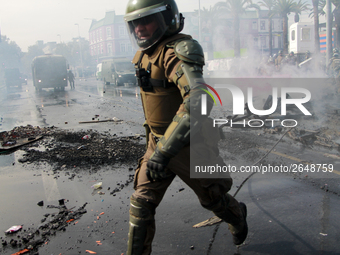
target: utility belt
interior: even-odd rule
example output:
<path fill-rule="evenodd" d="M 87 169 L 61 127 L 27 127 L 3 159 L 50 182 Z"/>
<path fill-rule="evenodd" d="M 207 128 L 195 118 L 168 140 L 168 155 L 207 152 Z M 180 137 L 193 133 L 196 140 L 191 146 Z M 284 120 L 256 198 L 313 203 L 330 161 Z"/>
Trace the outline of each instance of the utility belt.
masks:
<path fill-rule="evenodd" d="M 137 66 L 136 71 L 137 82 L 138 86 L 142 88 L 144 92 L 149 92 L 153 90 L 153 87 L 160 87 L 167 88 L 175 86 L 175 84 L 174 83 L 170 83 L 167 79 L 155 79 L 151 78 L 151 62 L 149 62 L 147 69 L 143 68 L 140 68 L 140 64 L 144 54 L 143 52 L 140 56 Z"/>

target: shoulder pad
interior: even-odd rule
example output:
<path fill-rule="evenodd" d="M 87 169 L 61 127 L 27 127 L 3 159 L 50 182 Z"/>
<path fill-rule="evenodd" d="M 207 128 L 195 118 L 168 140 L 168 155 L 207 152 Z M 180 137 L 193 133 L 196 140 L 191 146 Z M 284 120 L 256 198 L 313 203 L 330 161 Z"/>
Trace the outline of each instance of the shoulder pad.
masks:
<path fill-rule="evenodd" d="M 174 51 L 177 57 L 181 60 L 185 62 L 193 63 L 201 65 L 204 65 L 204 55 L 203 50 L 201 46 L 196 40 L 191 39 L 189 40 L 182 40 L 176 43 L 174 47 Z"/>

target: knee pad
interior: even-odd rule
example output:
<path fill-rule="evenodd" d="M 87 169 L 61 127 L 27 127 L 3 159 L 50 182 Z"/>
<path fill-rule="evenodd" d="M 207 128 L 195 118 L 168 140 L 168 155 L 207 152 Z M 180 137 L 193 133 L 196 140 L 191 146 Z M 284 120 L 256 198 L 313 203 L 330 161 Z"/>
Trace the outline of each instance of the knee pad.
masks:
<path fill-rule="evenodd" d="M 135 198 L 132 196 L 131 195 L 130 202 L 130 216 L 142 220 L 153 220 L 154 218 L 156 205 L 153 204 L 148 202 L 141 199 Z"/>
<path fill-rule="evenodd" d="M 145 247 L 145 243 L 147 239 L 153 238 L 154 232 L 153 227 L 150 234 L 150 226 L 154 225 L 154 220 L 155 210 L 156 206 L 141 199 L 137 199 L 132 196 L 130 200 L 130 216 L 129 225 L 128 244 L 128 248 L 127 255 L 138 255 L 142 254 Z"/>

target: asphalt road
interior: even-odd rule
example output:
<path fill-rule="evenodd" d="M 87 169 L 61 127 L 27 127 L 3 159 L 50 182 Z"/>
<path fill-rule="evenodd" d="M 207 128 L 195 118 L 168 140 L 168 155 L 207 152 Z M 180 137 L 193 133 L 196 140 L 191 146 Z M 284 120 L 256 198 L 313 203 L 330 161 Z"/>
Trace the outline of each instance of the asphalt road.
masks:
<path fill-rule="evenodd" d="M 181 255 L 194 254 L 240 254 L 244 255 L 263 254 L 340 254 L 340 247 L 337 243 L 340 239 L 339 200 L 339 160 L 335 157 L 325 157 L 327 151 L 303 149 L 294 143 L 284 142 L 269 155 L 268 162 L 277 161 L 287 164 L 303 162 L 335 164 L 335 172 L 319 175 L 262 174 L 258 173 L 248 180 L 237 195 L 237 199 L 246 203 L 248 208 L 249 235 L 244 245 L 237 248 L 232 244 L 232 239 L 226 224 L 199 228 L 192 228 L 195 224 L 214 215 L 201 207 L 193 192 L 177 177 L 172 183 L 156 213 L 157 232 L 153 245 L 153 254 L 177 254 Z M 86 203 L 87 212 L 75 223 L 71 223 L 64 232 L 58 232 L 39 248 L 39 254 L 88 254 L 86 250 L 94 251 L 98 254 L 125 254 L 127 241 L 129 198 L 133 191 L 132 184 L 126 186 L 114 196 L 110 194 L 110 190 L 126 181 L 131 172 L 129 168 L 136 166 L 105 167 L 96 173 L 82 172 L 71 180 L 67 172 L 60 172 L 58 178 L 53 177 L 51 168 L 48 164 L 26 165 L 18 162 L 22 152 L 20 150 L 8 155 L 0 155 L 0 238 L 6 239 L 4 231 L 13 225 L 23 224 L 25 228 L 34 228 L 40 225 L 44 214 L 56 212 L 56 210 L 37 206 L 37 202 L 42 200 L 47 204 L 58 205 L 58 199 L 66 199 L 66 206 L 78 208 Z M 0 130 L 11 130 L 14 126 L 24 125 L 55 126 L 76 131 L 90 129 L 120 135 L 142 134 L 143 113 L 137 88 L 106 86 L 93 79 L 80 81 L 76 79 L 75 90 L 67 88 L 65 92 L 56 92 L 47 89 L 37 94 L 30 82 L 21 89 L 1 90 L 0 116 L 2 120 Z M 124 121 L 120 124 L 114 125 L 110 122 L 80 124 L 79 122 L 92 120 L 97 114 L 101 120 L 115 117 Z M 261 156 L 271 148 L 278 138 L 265 138 L 262 149 L 258 149 Z M 231 194 L 235 192 L 237 188 L 249 174 L 232 174 L 234 182 Z M 100 180 L 103 184 L 103 194 L 93 194 L 92 185 Z M 0 253 L 5 255 L 17 252 L 21 248 L 6 248 Z M 254 162 L 238 162 L 243 165 Z"/>

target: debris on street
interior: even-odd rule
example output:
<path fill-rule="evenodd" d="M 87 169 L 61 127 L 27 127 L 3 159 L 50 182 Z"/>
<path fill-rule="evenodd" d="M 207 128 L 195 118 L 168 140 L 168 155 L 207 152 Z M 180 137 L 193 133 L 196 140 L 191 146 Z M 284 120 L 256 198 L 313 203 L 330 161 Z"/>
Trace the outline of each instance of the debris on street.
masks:
<path fill-rule="evenodd" d="M 91 186 L 91 188 L 96 189 L 98 189 L 102 187 L 102 182 L 99 182 Z"/>
<path fill-rule="evenodd" d="M 13 226 L 4 232 L 7 234 L 14 233 L 20 230 L 21 228 L 22 230 L 22 225 L 15 225 L 17 226 Z"/>
<path fill-rule="evenodd" d="M 5 131 L 0 133 L 0 138 L 4 143 L 10 140 L 28 139 L 33 136 L 36 139 L 30 143 L 20 147 L 24 152 L 23 156 L 18 160 L 20 163 L 47 162 L 54 167 L 55 171 L 66 169 L 73 169 L 78 166 L 84 169 L 89 169 L 93 170 L 104 165 L 127 164 L 130 163 L 134 165 L 137 161 L 145 152 L 145 144 L 141 135 L 136 135 L 119 137 L 115 134 L 101 133 L 91 130 L 83 130 L 75 132 L 69 130 L 65 130 L 54 127 L 42 128 L 28 125 L 26 126 L 16 127 L 10 131 Z M 86 136 L 92 139 L 81 139 Z"/>
<path fill-rule="evenodd" d="M 33 127 L 32 125 L 28 125 L 26 126 L 22 126 L 13 128 L 11 131 L 6 131 L 0 132 L 0 153 L 3 152 L 9 152 L 15 150 L 24 145 L 32 143 L 41 139 L 45 134 L 49 134 L 52 129 L 53 131 L 54 127 L 48 128 Z"/>
<path fill-rule="evenodd" d="M 11 248 L 21 247 L 25 248 L 13 254 L 24 254 L 28 252 L 37 252 L 40 246 L 47 242 L 53 236 L 59 231 L 65 231 L 68 226 L 76 220 L 80 219 L 82 215 L 88 211 L 85 209 L 87 202 L 80 207 L 76 210 L 72 210 L 73 208 L 68 209 L 65 205 L 59 206 L 52 205 L 48 205 L 47 208 L 55 209 L 59 209 L 58 213 L 45 214 L 43 219 L 41 220 L 41 224 L 36 228 L 24 228 L 21 225 L 12 227 L 6 231 L 6 237 L 0 237 L 2 241 L 2 248 L 0 248 L 0 253 L 10 247 L 7 247 L 7 243 L 9 243 Z M 22 230 L 20 235 L 15 236 L 14 233 L 18 231 L 18 230 Z"/>
<path fill-rule="evenodd" d="M 90 250 L 86 250 L 87 253 L 94 254 L 98 254 L 95 252 Z"/>
<path fill-rule="evenodd" d="M 80 121 L 79 124 L 93 123 L 108 122 L 121 122 L 123 121 L 117 118 L 118 117 L 115 117 L 111 118 L 103 120 L 98 120 L 100 119 L 96 120 L 92 119 L 91 121 Z"/>
<path fill-rule="evenodd" d="M 319 145 L 330 148 L 338 149 L 340 148 L 340 144 L 333 141 L 331 136 L 327 135 L 327 132 L 328 128 L 322 128 L 314 131 L 312 130 L 308 130 L 298 129 L 296 128 L 288 132 L 289 137 L 296 141 L 300 142 L 306 146 Z"/>

